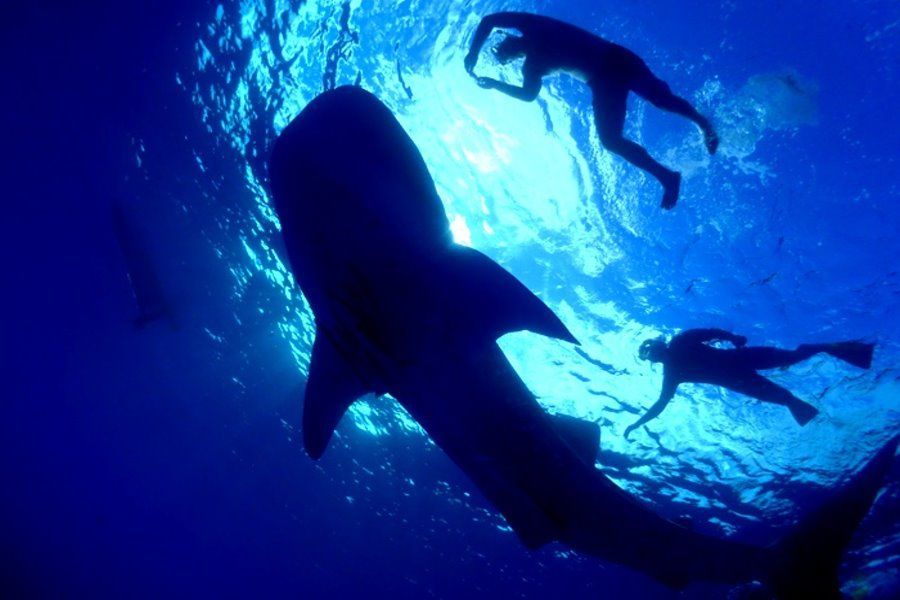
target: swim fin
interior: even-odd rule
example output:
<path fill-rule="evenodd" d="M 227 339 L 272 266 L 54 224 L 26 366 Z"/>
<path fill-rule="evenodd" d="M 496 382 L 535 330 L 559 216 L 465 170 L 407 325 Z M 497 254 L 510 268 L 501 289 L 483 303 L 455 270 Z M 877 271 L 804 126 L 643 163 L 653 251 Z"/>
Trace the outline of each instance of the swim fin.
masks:
<path fill-rule="evenodd" d="M 825 352 L 856 367 L 863 369 L 867 369 L 871 367 L 872 360 L 874 349 L 874 344 L 867 343 L 856 341 L 849 341 L 830 344 L 825 348 Z"/>
<path fill-rule="evenodd" d="M 816 416 L 819 414 L 818 409 L 811 405 L 798 399 L 788 405 L 789 410 L 799 425 L 804 426 Z"/>

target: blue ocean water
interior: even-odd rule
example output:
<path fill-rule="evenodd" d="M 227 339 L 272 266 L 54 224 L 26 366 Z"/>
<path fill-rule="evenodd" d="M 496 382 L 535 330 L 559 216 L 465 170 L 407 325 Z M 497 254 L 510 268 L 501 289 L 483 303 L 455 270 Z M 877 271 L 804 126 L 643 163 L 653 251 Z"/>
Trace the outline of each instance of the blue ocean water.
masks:
<path fill-rule="evenodd" d="M 2 38 L 17 85 L 6 114 L 13 136 L 9 252 L 11 291 L 0 346 L 11 389 L 3 452 L 8 485 L 3 522 L 5 585 L 34 594 L 133 595 L 483 597 L 676 597 L 643 576 L 553 545 L 529 554 L 499 516 L 406 413 L 387 397 L 355 404 L 321 462 L 308 460 L 299 444 L 299 404 L 315 331 L 309 309 L 290 277 L 266 186 L 266 161 L 274 137 L 318 92 L 356 82 L 387 103 L 419 148 L 436 182 L 457 243 L 474 246 L 504 266 L 548 303 L 583 344 L 579 348 L 526 333 L 505 336 L 500 346 L 546 409 L 595 421 L 602 427 L 599 469 L 661 514 L 709 534 L 763 544 L 776 540 L 898 430 L 900 331 L 898 132 L 891 102 L 896 99 L 899 8 L 894 2 L 672 2 L 248 1 L 148 7 L 30 7 L 11 9 Z M 625 133 L 684 176 L 681 201 L 673 212 L 660 211 L 658 184 L 599 146 L 588 89 L 563 75 L 548 80 L 537 102 L 525 103 L 479 88 L 461 67 L 470 36 L 481 16 L 501 9 L 539 12 L 571 22 L 634 50 L 677 91 L 712 118 L 723 138 L 719 153 L 709 158 L 694 127 L 632 97 Z M 684 386 L 663 415 L 626 441 L 621 433 L 657 398 L 662 372 L 637 359 L 637 346 L 647 338 L 710 325 L 748 335 L 752 343 L 792 347 L 803 342 L 862 338 L 878 342 L 874 366 L 865 372 L 819 357 L 773 376 L 823 413 L 803 429 L 785 411 L 712 387 Z M 842 590 L 855 597 L 892 598 L 900 588 L 900 474 L 896 469 L 842 564 Z M 137 310 L 108 212 L 113 201 L 122 202 L 138 227 L 174 318 L 135 330 L 130 323 Z M 723 597 L 723 588 L 694 586 L 685 597 Z M 478 69 L 518 76 L 488 59 Z"/>

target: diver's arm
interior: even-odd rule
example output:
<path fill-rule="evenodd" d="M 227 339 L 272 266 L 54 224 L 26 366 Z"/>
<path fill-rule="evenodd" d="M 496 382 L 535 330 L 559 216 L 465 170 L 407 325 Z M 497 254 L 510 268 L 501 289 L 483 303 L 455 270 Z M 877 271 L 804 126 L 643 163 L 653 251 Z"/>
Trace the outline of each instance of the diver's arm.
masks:
<path fill-rule="evenodd" d="M 744 346 L 748 339 L 744 336 L 736 335 L 726 330 L 715 328 L 707 328 L 703 329 L 694 329 L 683 332 L 675 337 L 694 343 L 704 343 L 704 342 L 721 340 L 729 342 L 738 347 Z"/>
<path fill-rule="evenodd" d="M 515 98 L 525 101 L 531 101 L 535 99 L 540 91 L 540 85 L 536 86 L 531 86 L 523 85 L 523 87 L 516 86 L 487 77 L 479 77 L 477 80 L 479 86 L 486 89 L 495 89 Z"/>
<path fill-rule="evenodd" d="M 541 88 L 541 73 L 527 57 L 523 68 L 523 85 L 519 87 L 494 79 L 486 77 L 478 77 L 476 81 L 481 88 L 491 89 L 495 89 L 515 98 L 525 101 L 532 101 L 537 98 Z"/>
<path fill-rule="evenodd" d="M 498 26 L 500 14 L 492 14 L 484 17 L 479 24 L 476 30 L 471 43 L 469 51 L 464 61 L 466 71 L 472 74 L 482 47 L 493 29 Z"/>
<path fill-rule="evenodd" d="M 659 398 L 655 404 L 640 418 L 633 424 L 627 427 L 624 434 L 626 440 L 631 432 L 635 429 L 642 426 L 659 415 L 674 396 L 678 383 L 668 376 L 664 376 L 663 387 Z"/>

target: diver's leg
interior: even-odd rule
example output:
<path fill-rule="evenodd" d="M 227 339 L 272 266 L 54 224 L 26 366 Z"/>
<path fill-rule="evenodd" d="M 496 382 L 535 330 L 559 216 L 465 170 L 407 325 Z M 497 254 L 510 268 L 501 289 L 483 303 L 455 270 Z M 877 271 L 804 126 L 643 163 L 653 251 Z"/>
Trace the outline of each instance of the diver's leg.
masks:
<path fill-rule="evenodd" d="M 874 344 L 855 341 L 844 342 L 819 344 L 802 344 L 794 350 L 787 350 L 769 347 L 757 347 L 743 348 L 733 351 L 737 357 L 740 365 L 752 370 L 763 370 L 790 366 L 806 360 L 819 353 L 826 353 L 859 368 L 870 369 L 874 348 Z"/>
<path fill-rule="evenodd" d="M 667 168 L 652 158 L 644 148 L 633 141 L 625 139 L 622 134 L 624 123 L 628 90 L 622 86 L 611 83 L 605 86 L 601 83 L 594 87 L 594 108 L 596 123 L 600 140 L 604 148 L 620 156 L 632 164 L 654 176 L 664 186 L 663 208 L 674 208 L 678 198 L 681 175 Z"/>
<path fill-rule="evenodd" d="M 642 62 L 636 68 L 637 72 L 633 78 L 632 89 L 636 94 L 650 102 L 655 106 L 663 110 L 683 116 L 695 123 L 703 131 L 705 144 L 709 153 L 714 154 L 718 148 L 719 139 L 709 120 L 701 114 L 686 100 L 673 94 L 667 83 L 657 77 Z"/>
<path fill-rule="evenodd" d="M 816 408 L 794 396 L 791 392 L 756 373 L 747 373 L 736 376 L 727 382 L 721 382 L 725 387 L 742 394 L 752 397 L 761 401 L 781 405 L 787 407 L 799 425 L 805 425 L 820 412 Z"/>
<path fill-rule="evenodd" d="M 772 347 L 750 347 L 740 348 L 732 351 L 737 358 L 739 366 L 752 371 L 773 369 L 791 366 L 806 360 L 819 353 L 824 352 L 827 345 L 802 345 L 794 350 L 789 350 Z"/>

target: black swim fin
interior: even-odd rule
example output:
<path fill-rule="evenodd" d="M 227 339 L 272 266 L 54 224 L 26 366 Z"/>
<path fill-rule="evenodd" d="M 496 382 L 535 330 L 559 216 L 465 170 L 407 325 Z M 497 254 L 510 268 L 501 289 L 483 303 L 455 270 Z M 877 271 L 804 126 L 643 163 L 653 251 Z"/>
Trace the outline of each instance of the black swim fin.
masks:
<path fill-rule="evenodd" d="M 765 582 L 778 599 L 786 600 L 814 598 L 819 599 L 840 598 L 838 571 L 841 558 L 857 527 L 868 512 L 892 463 L 900 436 L 896 436 L 886 444 L 841 491 L 800 522 L 795 531 L 774 547 L 774 564 Z"/>
<path fill-rule="evenodd" d="M 856 367 L 863 369 L 867 369 L 871 367 L 872 360 L 874 349 L 874 344 L 867 343 L 856 341 L 849 341 L 827 345 L 825 352 Z"/>
<path fill-rule="evenodd" d="M 796 401 L 788 405 L 788 407 L 796 421 L 800 426 L 804 426 L 816 416 L 820 413 L 814 406 L 800 400 L 796 400 Z"/>

